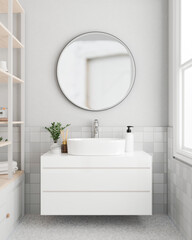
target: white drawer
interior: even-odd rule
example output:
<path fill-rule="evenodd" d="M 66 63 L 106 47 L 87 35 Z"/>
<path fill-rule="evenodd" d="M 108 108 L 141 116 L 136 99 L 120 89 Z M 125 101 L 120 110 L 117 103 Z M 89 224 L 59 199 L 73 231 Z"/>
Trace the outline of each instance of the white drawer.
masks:
<path fill-rule="evenodd" d="M 111 192 L 53 192 L 46 192 L 41 194 L 41 214 L 44 215 L 152 215 L 152 201 L 151 194 L 146 192 L 143 193 L 139 192 L 121 192 L 119 193 Z"/>
<path fill-rule="evenodd" d="M 42 170 L 41 177 L 41 191 L 151 191 L 151 181 L 152 183 L 151 174 L 151 169 L 128 169 L 123 169 L 50 169 Z"/>
<path fill-rule="evenodd" d="M 3 240 L 7 240 L 8 236 L 10 235 L 14 228 L 16 224 L 11 217 L 10 215 L 10 218 L 6 218 L 1 222 L 0 223 L 0 237 L 1 237 L 0 239 Z"/>
<path fill-rule="evenodd" d="M 10 198 L 3 207 L 4 207 L 2 213 L 2 221 L 0 223 L 0 235 L 2 240 L 6 240 L 9 235 L 12 231 L 15 223 L 14 216 L 14 210 L 13 205 L 14 199 L 12 198 L 13 196 L 13 194 L 10 194 Z"/>
<path fill-rule="evenodd" d="M 6 204 L 3 204 L 0 208 L 0 225 L 1 223 L 6 217 L 7 211 Z"/>
<path fill-rule="evenodd" d="M 141 152 L 136 152 L 133 154 L 126 154 L 114 156 L 75 156 L 66 154 L 60 154 L 56 155 L 52 154 L 48 154 L 48 157 L 46 154 L 41 157 L 41 167 L 42 169 L 47 168 L 96 168 L 100 167 L 107 168 L 125 168 L 123 167 L 132 168 L 151 168 L 152 158 L 151 156 L 145 153 Z"/>
<path fill-rule="evenodd" d="M 0 211 L 0 240 L 6 240 L 9 235 L 13 230 L 16 224 L 18 219 L 21 217 L 21 213 L 22 203 L 21 196 L 22 188 L 21 184 L 22 183 L 18 184 L 16 188 L 9 192 L 9 196 L 8 194 L 5 204 L 1 206 Z"/>

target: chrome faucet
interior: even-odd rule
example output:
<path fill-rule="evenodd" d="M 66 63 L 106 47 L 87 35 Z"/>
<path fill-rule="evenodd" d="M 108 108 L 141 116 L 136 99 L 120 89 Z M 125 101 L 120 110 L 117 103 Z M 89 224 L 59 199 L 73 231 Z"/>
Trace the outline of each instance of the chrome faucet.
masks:
<path fill-rule="evenodd" d="M 99 123 L 98 119 L 95 119 L 94 122 L 94 130 L 93 128 L 94 134 L 94 138 L 99 138 Z"/>

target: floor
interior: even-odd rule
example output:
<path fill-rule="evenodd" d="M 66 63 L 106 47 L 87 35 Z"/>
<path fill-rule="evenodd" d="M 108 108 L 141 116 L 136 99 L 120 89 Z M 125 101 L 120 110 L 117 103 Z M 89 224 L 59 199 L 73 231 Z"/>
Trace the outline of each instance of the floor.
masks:
<path fill-rule="evenodd" d="M 10 240 L 35 240 L 39 239 L 44 240 L 91 240 L 126 240 L 173 240 L 183 240 L 183 239 L 169 218 L 165 215 L 146 216 L 142 217 L 130 216 L 126 217 L 122 216 L 110 217 L 97 217 L 93 216 L 89 217 L 62 217 L 55 216 L 49 217 L 30 215 L 26 215 L 16 229 L 10 238 Z"/>

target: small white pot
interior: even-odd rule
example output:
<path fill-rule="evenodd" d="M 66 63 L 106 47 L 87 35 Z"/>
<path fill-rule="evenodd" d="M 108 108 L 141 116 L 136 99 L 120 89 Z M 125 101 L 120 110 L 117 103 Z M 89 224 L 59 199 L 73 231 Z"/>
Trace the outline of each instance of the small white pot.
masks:
<path fill-rule="evenodd" d="M 53 153 L 60 153 L 61 151 L 61 149 L 58 143 L 53 143 L 50 148 L 52 154 Z"/>

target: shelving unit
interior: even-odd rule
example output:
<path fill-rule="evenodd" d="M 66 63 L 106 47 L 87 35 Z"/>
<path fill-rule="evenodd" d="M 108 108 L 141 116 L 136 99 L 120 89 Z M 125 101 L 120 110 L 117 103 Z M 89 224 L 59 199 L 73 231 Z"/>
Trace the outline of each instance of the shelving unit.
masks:
<path fill-rule="evenodd" d="M 8 142 L 0 142 L 0 148 L 8 146 L 8 177 L 12 178 L 13 173 L 12 172 L 13 150 L 13 126 L 17 125 L 20 127 L 21 141 L 21 167 L 22 173 L 24 170 L 24 150 L 25 120 L 25 83 L 24 85 L 25 77 L 25 47 L 24 49 L 25 41 L 25 14 L 24 10 L 18 0 L 0 0 L 0 13 L 7 14 L 8 20 L 8 28 L 1 23 L 0 24 L 0 48 L 7 48 L 8 54 L 8 72 L 3 71 L 5 70 L 0 69 L 0 84 L 5 83 L 8 85 L 8 121 L 0 122 L 0 126 L 8 126 Z M 13 84 L 19 84 L 20 88 L 20 102 L 21 100 L 20 106 L 21 112 L 20 121 L 13 121 Z M 13 48 L 20 49 L 21 52 L 20 57 L 20 71 L 21 73 L 19 78 L 13 74 Z M 20 40 L 16 38 L 13 34 L 13 14 L 19 14 L 20 30 L 21 33 Z"/>
<path fill-rule="evenodd" d="M 10 76 L 11 77 L 13 78 L 13 82 L 16 83 L 24 83 L 24 81 L 17 77 L 9 73 L 4 71 L 1 69 L 0 70 L 0 82 L 3 83 L 7 83 Z"/>
<path fill-rule="evenodd" d="M 18 39 L 12 34 L 11 33 L 1 22 L 0 25 L 0 47 L 3 48 L 7 48 L 8 46 L 8 39 L 10 36 L 13 40 L 13 48 L 22 48 L 24 47 Z"/>

